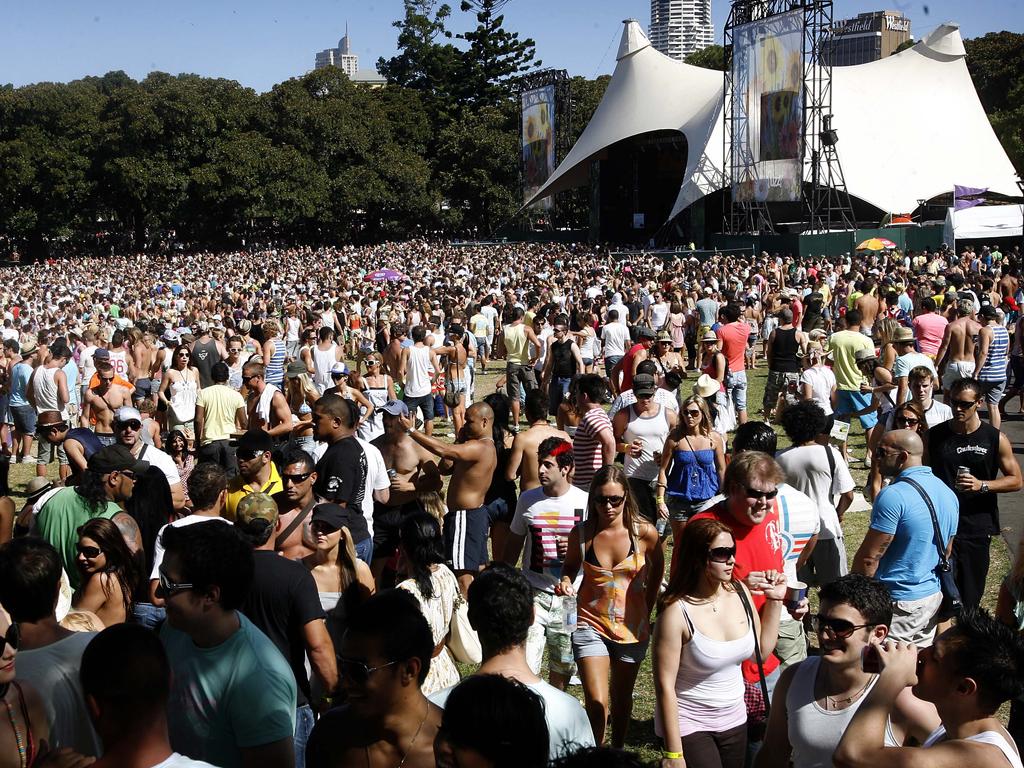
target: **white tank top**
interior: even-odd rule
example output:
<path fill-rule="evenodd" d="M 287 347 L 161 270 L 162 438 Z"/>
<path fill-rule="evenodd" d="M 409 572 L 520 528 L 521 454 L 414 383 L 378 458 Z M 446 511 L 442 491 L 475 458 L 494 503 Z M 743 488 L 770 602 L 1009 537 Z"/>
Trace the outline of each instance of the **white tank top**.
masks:
<path fill-rule="evenodd" d="M 826 711 L 819 706 L 815 697 L 815 681 L 821 657 L 812 656 L 801 662 L 794 675 L 786 696 L 786 706 L 789 740 L 792 747 L 792 768 L 831 768 L 833 755 L 843 734 L 862 703 L 877 681 L 877 677 L 873 678 L 861 696 L 847 708 L 836 711 Z M 888 747 L 900 746 L 891 730 L 891 724 L 887 718 L 884 740 L 884 745 Z"/>
<path fill-rule="evenodd" d="M 311 349 L 314 367 L 314 383 L 321 393 L 333 386 L 333 382 L 330 371 L 337 359 L 337 345 L 333 342 L 328 350 L 322 352 L 315 344 Z"/>
<path fill-rule="evenodd" d="M 658 476 L 659 466 L 654 460 L 654 451 L 661 451 L 670 430 L 664 406 L 658 405 L 656 413 L 646 416 L 638 416 L 632 405 L 627 406 L 629 417 L 628 425 L 624 433 L 624 442 L 631 443 L 638 438 L 643 444 L 641 455 L 635 459 L 629 452 L 625 454 L 624 470 L 627 477 L 643 480 L 652 480 Z"/>
<path fill-rule="evenodd" d="M 967 738 L 964 740 L 988 744 L 996 747 L 1001 750 L 1012 768 L 1024 768 L 1021 758 L 1012 741 L 1000 731 L 985 731 Z M 946 735 L 944 726 L 940 726 L 925 742 L 921 747 L 926 748 L 933 746 Z"/>
<path fill-rule="evenodd" d="M 37 414 L 49 410 L 60 410 L 58 400 L 58 390 L 55 381 L 55 377 L 60 368 L 48 368 L 41 366 L 36 369 L 33 387 Z"/>
<path fill-rule="evenodd" d="M 409 357 L 406 375 L 406 385 L 405 394 L 411 397 L 422 397 L 431 393 L 430 362 L 431 349 L 425 346 L 421 347 L 413 346 L 409 348 Z"/>
<path fill-rule="evenodd" d="M 111 351 L 109 356 L 110 362 L 113 367 L 115 375 L 124 379 L 128 380 L 128 373 L 127 352 L 123 350 L 121 351 Z"/>

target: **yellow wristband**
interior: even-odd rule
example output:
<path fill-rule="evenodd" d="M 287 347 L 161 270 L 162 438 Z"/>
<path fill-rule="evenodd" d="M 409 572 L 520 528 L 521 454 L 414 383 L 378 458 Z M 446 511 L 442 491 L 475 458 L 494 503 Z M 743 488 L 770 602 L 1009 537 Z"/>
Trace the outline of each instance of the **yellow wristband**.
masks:
<path fill-rule="evenodd" d="M 662 756 L 667 759 L 679 759 L 683 757 L 683 752 L 674 752 L 663 749 Z"/>
<path fill-rule="evenodd" d="M 663 496 L 656 496 L 655 500 L 657 504 L 664 504 L 665 502 L 665 497 Z"/>

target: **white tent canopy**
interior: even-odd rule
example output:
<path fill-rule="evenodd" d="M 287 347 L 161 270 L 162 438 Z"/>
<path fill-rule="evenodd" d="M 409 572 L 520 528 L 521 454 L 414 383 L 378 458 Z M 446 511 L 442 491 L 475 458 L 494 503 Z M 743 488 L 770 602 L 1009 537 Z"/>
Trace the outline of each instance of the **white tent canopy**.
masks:
<path fill-rule="evenodd" d="M 908 212 L 917 208 L 919 202 L 953 190 L 955 184 L 985 188 L 1006 194 L 1019 194 L 1016 173 L 985 115 L 966 65 L 963 42 L 956 24 L 943 24 L 911 48 L 869 64 L 832 68 L 832 122 L 839 135 L 837 150 L 850 194 L 888 212 Z M 587 128 L 554 173 L 528 203 L 588 182 L 590 163 L 618 141 L 654 131 L 677 130 L 687 138 L 688 150 L 685 174 L 670 219 L 701 197 L 723 187 L 723 77 L 720 72 L 694 67 L 667 57 L 653 49 L 636 20 L 626 20 L 616 67 L 606 92 Z"/>
<path fill-rule="evenodd" d="M 1021 237 L 1024 233 L 1024 208 L 1020 205 L 996 205 L 994 206 L 980 206 L 956 211 L 952 208 L 947 209 L 947 215 L 944 230 L 944 241 L 951 244 L 956 240 L 969 239 L 981 239 L 1011 237 Z"/>

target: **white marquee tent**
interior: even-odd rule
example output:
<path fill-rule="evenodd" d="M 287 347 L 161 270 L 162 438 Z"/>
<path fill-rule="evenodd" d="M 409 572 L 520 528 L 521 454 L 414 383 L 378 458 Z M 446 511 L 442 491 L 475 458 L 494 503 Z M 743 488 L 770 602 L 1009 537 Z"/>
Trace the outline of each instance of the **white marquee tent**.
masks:
<path fill-rule="evenodd" d="M 1010 195 L 1020 195 L 1016 173 L 985 115 L 966 65 L 966 54 L 957 24 L 943 24 L 915 45 L 880 61 L 832 69 L 832 122 L 839 135 L 837 150 L 850 194 L 886 212 L 909 212 L 917 208 L 919 202 L 953 190 L 955 184 L 988 189 Z M 588 183 L 590 163 L 618 141 L 660 130 L 678 130 L 688 142 L 687 170 L 669 219 L 700 198 L 723 187 L 723 78 L 721 72 L 695 67 L 667 57 L 655 50 L 636 21 L 627 19 L 619 47 L 616 67 L 604 97 L 582 135 L 548 180 L 527 203 Z"/>

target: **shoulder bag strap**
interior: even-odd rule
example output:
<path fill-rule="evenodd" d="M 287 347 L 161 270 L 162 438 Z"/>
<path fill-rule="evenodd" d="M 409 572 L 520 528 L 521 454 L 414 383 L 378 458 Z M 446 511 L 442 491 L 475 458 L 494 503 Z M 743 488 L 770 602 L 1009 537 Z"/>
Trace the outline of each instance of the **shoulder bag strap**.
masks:
<path fill-rule="evenodd" d="M 317 503 L 316 497 L 305 507 L 300 512 L 289 524 L 275 539 L 275 549 L 280 548 L 291 534 L 300 526 L 309 515 L 312 509 Z"/>
<path fill-rule="evenodd" d="M 830 446 L 826 443 L 824 446 L 830 471 L 830 486 L 827 494 L 830 503 L 833 503 L 832 485 L 834 485 L 836 469 L 836 461 Z"/>
<path fill-rule="evenodd" d="M 733 584 L 741 600 L 754 636 L 755 655 L 758 671 L 760 685 L 764 700 L 766 717 L 770 709 L 770 700 L 763 665 L 763 661 L 759 642 L 757 629 L 753 617 L 753 609 L 749 599 L 741 583 L 734 580 Z"/>
<path fill-rule="evenodd" d="M 937 516 L 934 506 L 929 496 L 918 482 L 908 477 L 904 476 L 897 479 L 895 482 L 904 482 L 912 486 L 919 494 L 925 502 L 929 510 L 933 527 L 934 540 L 939 556 L 939 566 L 942 571 L 950 571 L 950 566 L 946 556 L 946 548 L 943 543 L 941 531 L 938 523 Z"/>

